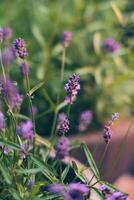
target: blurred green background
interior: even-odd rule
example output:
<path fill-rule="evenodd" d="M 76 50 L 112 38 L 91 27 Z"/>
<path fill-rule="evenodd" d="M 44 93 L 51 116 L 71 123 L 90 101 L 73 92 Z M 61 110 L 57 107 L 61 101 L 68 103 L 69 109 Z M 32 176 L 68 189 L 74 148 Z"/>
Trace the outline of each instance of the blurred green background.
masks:
<path fill-rule="evenodd" d="M 0 0 L 0 23 L 1 27 L 5 27 L 9 26 L 13 31 L 13 36 L 11 42 L 16 38 L 21 37 L 26 41 L 29 54 L 31 86 L 35 85 L 41 81 L 45 81 L 45 85 L 41 89 L 36 92 L 32 103 L 37 107 L 38 111 L 36 118 L 36 123 L 40 134 L 44 135 L 49 134 L 53 117 L 53 112 L 50 106 L 50 102 L 46 96 L 46 90 L 54 104 L 56 101 L 56 97 L 60 87 L 60 83 L 59 79 L 60 75 L 61 59 L 61 36 L 62 32 L 68 30 L 72 32 L 73 36 L 71 44 L 68 48 L 66 53 L 65 82 L 74 71 L 81 76 L 81 90 L 78 97 L 71 110 L 71 133 L 77 132 L 76 128 L 78 123 L 78 117 L 82 110 L 91 109 L 93 113 L 93 120 L 90 128 L 96 129 L 100 127 L 111 113 L 120 111 L 122 115 L 127 117 L 133 107 L 134 91 L 133 83 L 134 83 L 134 35 L 134 4 L 133 0 L 118 0 L 114 1 L 98 0 L 15 0 Z M 120 49 L 117 53 L 111 54 L 104 52 L 103 47 L 103 43 L 108 38 L 114 38 L 116 42 L 120 44 Z M 14 81 L 18 81 L 20 91 L 23 91 L 22 85 L 22 81 L 17 64 L 14 63 L 10 68 L 10 72 Z M 27 111 L 25 103 L 23 103 L 22 113 L 26 115 Z M 63 87 L 62 96 L 63 101 L 65 93 Z"/>

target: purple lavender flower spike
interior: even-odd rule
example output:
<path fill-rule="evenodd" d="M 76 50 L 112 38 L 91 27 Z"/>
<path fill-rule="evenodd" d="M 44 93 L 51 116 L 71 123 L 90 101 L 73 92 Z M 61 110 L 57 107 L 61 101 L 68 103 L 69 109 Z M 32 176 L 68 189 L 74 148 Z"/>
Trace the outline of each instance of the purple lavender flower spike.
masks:
<path fill-rule="evenodd" d="M 69 130 L 69 120 L 67 116 L 63 113 L 60 113 L 58 117 L 57 131 L 60 136 L 61 136 L 68 132 Z"/>
<path fill-rule="evenodd" d="M 59 159 L 64 159 L 67 155 L 68 157 L 69 151 L 69 140 L 65 137 L 63 137 L 59 139 L 56 146 L 56 157 Z"/>
<path fill-rule="evenodd" d="M 7 27 L 5 28 L 3 28 L 3 36 L 5 40 L 9 40 L 12 36 L 12 32 L 11 28 Z"/>
<path fill-rule="evenodd" d="M 89 189 L 85 184 L 79 183 L 73 183 L 69 185 L 68 194 L 68 198 L 67 196 L 66 200 L 84 200 L 85 198 L 85 196 L 89 195 Z"/>
<path fill-rule="evenodd" d="M 112 135 L 112 131 L 110 126 L 104 126 L 104 130 L 103 135 L 105 142 L 108 144 L 111 139 Z"/>
<path fill-rule="evenodd" d="M 33 125 L 31 121 L 29 120 L 25 122 L 22 122 L 17 128 L 17 134 L 21 136 L 24 140 L 32 140 L 34 135 L 33 130 Z"/>
<path fill-rule="evenodd" d="M 86 131 L 92 120 L 92 112 L 89 110 L 85 110 L 87 111 L 83 111 L 80 116 L 79 121 L 78 130 L 81 131 Z"/>
<path fill-rule="evenodd" d="M 67 48 L 69 46 L 70 42 L 72 39 L 72 33 L 68 31 L 64 31 L 66 32 L 63 32 L 62 37 L 62 44 L 63 48 Z"/>
<path fill-rule="evenodd" d="M 11 80 L 7 79 L 6 78 L 6 83 L 3 79 L 3 77 L 0 82 L 1 86 L 1 93 L 6 100 L 8 104 L 9 105 L 11 110 L 20 110 L 20 106 L 21 106 L 23 100 L 22 96 L 18 93 L 17 88 L 12 82 Z"/>
<path fill-rule="evenodd" d="M 128 196 L 119 191 L 114 191 L 116 192 L 113 192 L 111 196 L 106 199 L 108 200 L 128 200 Z"/>
<path fill-rule="evenodd" d="M 111 190 L 105 185 L 101 185 L 100 187 L 100 191 L 101 191 L 105 198 L 109 197 L 110 194 L 111 196 Z"/>
<path fill-rule="evenodd" d="M 69 104 L 72 104 L 74 100 L 74 99 L 77 95 L 79 90 L 80 90 L 80 86 L 79 82 L 80 78 L 77 74 L 73 74 L 69 79 L 65 85 L 65 87 L 64 87 L 67 94 L 67 96 L 65 98 L 65 102 Z"/>
<path fill-rule="evenodd" d="M 4 29 L 0 28 L 0 42 L 4 41 L 3 40 L 3 30 Z"/>
<path fill-rule="evenodd" d="M 35 184 L 35 182 L 34 181 L 30 179 L 31 180 L 28 180 L 27 185 L 27 189 L 30 193 L 32 191 L 33 187 Z"/>
<path fill-rule="evenodd" d="M 7 67 L 11 65 L 15 58 L 15 56 L 12 48 L 7 48 L 2 54 L 2 59 L 4 67 Z"/>
<path fill-rule="evenodd" d="M 2 132 L 4 130 L 5 126 L 5 122 L 3 113 L 0 111 L 0 132 Z"/>
<path fill-rule="evenodd" d="M 19 38 L 15 40 L 13 44 L 14 54 L 15 52 L 16 57 L 19 57 L 23 59 L 27 57 L 28 55 L 27 48 L 26 50 L 26 45 L 24 40 L 20 38 Z"/>
<path fill-rule="evenodd" d="M 22 76 L 24 77 L 28 75 L 29 73 L 29 67 L 27 63 L 26 62 L 22 62 L 20 65 L 20 71 Z"/>
<path fill-rule="evenodd" d="M 104 43 L 104 50 L 109 53 L 115 53 L 119 51 L 120 47 L 118 43 L 112 38 L 109 38 L 105 40 Z"/>

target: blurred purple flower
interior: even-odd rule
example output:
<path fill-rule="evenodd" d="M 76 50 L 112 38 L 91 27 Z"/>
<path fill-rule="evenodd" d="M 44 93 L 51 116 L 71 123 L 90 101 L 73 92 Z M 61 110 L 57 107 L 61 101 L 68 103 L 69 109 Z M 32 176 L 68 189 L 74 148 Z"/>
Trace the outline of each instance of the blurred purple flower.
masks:
<path fill-rule="evenodd" d="M 84 195 L 85 196 L 89 195 L 89 189 L 85 184 L 79 183 L 73 183 L 69 185 L 68 191 L 68 195 L 66 199 L 67 200 L 83 200 L 85 199 Z"/>
<path fill-rule="evenodd" d="M 29 73 L 29 67 L 27 63 L 25 62 L 21 62 L 20 67 L 20 71 L 22 76 L 24 77 L 28 75 Z"/>
<path fill-rule="evenodd" d="M 70 42 L 72 39 L 72 33 L 68 31 L 64 31 L 66 32 L 63 32 L 62 37 L 62 44 L 63 48 L 67 48 L 69 46 Z"/>
<path fill-rule="evenodd" d="M 58 133 L 61 137 L 63 135 L 69 131 L 69 120 L 67 116 L 63 113 L 60 113 L 58 117 L 58 121 L 57 128 Z"/>
<path fill-rule="evenodd" d="M 112 116 L 111 121 L 112 119 L 112 123 L 113 122 L 119 119 L 119 113 L 113 113 Z"/>
<path fill-rule="evenodd" d="M 119 51 L 120 47 L 118 43 L 112 38 L 109 38 L 105 40 L 104 43 L 104 50 L 109 53 L 115 53 Z"/>
<path fill-rule="evenodd" d="M 2 151 L 4 155 L 8 155 L 10 151 L 9 148 L 3 145 L 0 145 L 0 150 Z"/>
<path fill-rule="evenodd" d="M 109 143 L 110 139 L 111 141 L 112 134 L 112 130 L 110 126 L 106 126 L 105 124 L 104 129 L 103 136 L 106 143 Z"/>
<path fill-rule="evenodd" d="M 47 191 L 51 192 L 49 193 L 57 194 L 61 194 L 65 188 L 64 189 L 64 185 L 57 183 L 53 183 L 55 184 L 52 184 L 46 187 Z"/>
<path fill-rule="evenodd" d="M 70 142 L 69 141 L 66 137 L 63 137 L 58 140 L 55 150 L 56 148 L 56 157 L 59 159 L 64 159 L 64 157 L 68 156 L 69 152 L 69 146 Z"/>
<path fill-rule="evenodd" d="M 2 59 L 4 67 L 7 67 L 11 65 L 15 58 L 15 56 L 12 48 L 7 48 L 2 54 Z"/>
<path fill-rule="evenodd" d="M 65 85 L 65 87 L 64 87 L 67 94 L 66 99 L 65 97 L 65 102 L 69 104 L 72 104 L 74 100 L 74 99 L 77 95 L 79 90 L 80 90 L 80 86 L 79 82 L 80 78 L 77 74 L 73 74 L 69 79 Z"/>
<path fill-rule="evenodd" d="M 105 198 L 109 197 L 110 194 L 111 196 L 111 190 L 105 185 L 101 185 L 100 187 L 100 191 L 101 191 Z"/>
<path fill-rule="evenodd" d="M 18 93 L 17 88 L 12 82 L 11 80 L 7 79 L 6 78 L 6 83 L 4 79 L 3 81 L 3 77 L 0 81 L 1 86 L 0 90 L 1 88 L 1 93 L 2 95 L 5 99 L 10 107 L 11 110 L 16 109 L 14 110 L 19 110 L 23 100 L 22 96 Z"/>
<path fill-rule="evenodd" d="M 29 121 L 23 122 L 17 127 L 17 134 L 21 136 L 24 140 L 32 140 L 34 135 L 33 130 L 33 126 L 32 121 L 28 120 Z"/>
<path fill-rule="evenodd" d="M 19 57 L 23 59 L 28 56 L 28 51 L 27 53 L 26 45 L 24 40 L 20 38 L 19 38 L 15 40 L 13 44 L 13 49 L 16 56 L 17 57 Z"/>
<path fill-rule="evenodd" d="M 116 192 L 113 192 L 111 196 L 106 199 L 108 200 L 128 200 L 128 196 L 119 191 L 114 191 Z"/>
<path fill-rule="evenodd" d="M 4 130 L 5 126 L 5 122 L 3 113 L 0 111 L 0 132 L 2 132 Z"/>
<path fill-rule="evenodd" d="M 8 27 L 4 27 L 6 28 L 3 28 L 3 36 L 5 40 L 9 40 L 12 36 L 12 29 Z"/>
<path fill-rule="evenodd" d="M 80 116 L 79 121 L 78 130 L 81 131 L 86 131 L 92 120 L 92 111 L 88 110 L 84 111 L 83 111 Z"/>

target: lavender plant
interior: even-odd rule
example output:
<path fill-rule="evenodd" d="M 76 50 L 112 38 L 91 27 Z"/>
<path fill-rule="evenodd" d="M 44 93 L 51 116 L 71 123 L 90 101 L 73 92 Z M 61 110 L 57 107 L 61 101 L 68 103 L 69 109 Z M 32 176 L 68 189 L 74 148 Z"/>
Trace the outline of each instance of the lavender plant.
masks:
<path fill-rule="evenodd" d="M 69 156 L 71 149 L 75 147 L 67 137 L 69 131 L 71 106 L 74 104 L 80 89 L 80 79 L 79 75 L 74 74 L 70 76 L 65 86 L 63 86 L 64 58 L 61 69 L 61 89 L 65 88 L 67 96 L 59 103 L 60 97 L 54 105 L 54 122 L 52 126 L 51 139 L 44 139 L 39 136 L 36 130 L 36 122 L 35 118 L 36 112 L 34 112 L 32 100 L 33 100 L 33 93 L 43 87 L 44 87 L 42 83 L 37 84 L 32 88 L 30 87 L 29 72 L 29 66 L 27 63 L 28 52 L 25 41 L 20 38 L 15 40 L 12 47 L 9 46 L 9 40 L 11 36 L 11 32 L 10 29 L 4 29 L 0 28 L 0 48 L 4 53 L 6 48 L 12 48 L 12 52 L 20 68 L 20 72 L 25 82 L 24 87 L 26 91 L 23 96 L 19 94 L 19 85 L 14 84 L 14 80 L 11 80 L 10 75 L 5 68 L 4 63 L 9 63 L 9 57 L 4 57 L 0 53 L 1 66 L 2 72 L 1 79 L 1 97 L 0 126 L 0 195 L 1 199 L 12 200 L 30 200 L 43 200 L 58 200 L 62 199 L 69 200 L 86 200 L 91 199 L 95 200 L 99 199 L 116 200 L 123 200 L 128 199 L 127 195 L 122 193 L 111 185 L 102 180 L 95 162 L 89 149 L 85 144 L 79 144 L 84 150 L 90 172 L 91 177 L 85 177 L 84 170 L 80 170 L 76 161 Z M 91 122 L 92 116 L 91 111 L 84 111 L 81 116 L 79 122 L 79 128 L 85 130 Z M 104 129 L 104 139 L 106 143 L 110 142 L 111 136 L 111 127 L 114 121 L 118 118 L 118 114 L 116 112 L 112 117 L 112 119 Z M 66 31 L 63 35 L 62 46 L 64 52 L 68 46 L 71 39 L 71 33 Z M 26 116 L 21 113 L 22 102 L 28 104 L 29 116 Z M 59 111 L 64 108 L 66 108 L 65 113 Z M 93 197 L 94 192 L 99 196 L 97 197 Z M 71 162 L 65 162 L 68 157 Z M 51 98 L 49 96 L 50 103 L 52 104 Z M 72 170 L 73 175 L 69 174 Z M 95 182 L 93 179 L 94 176 Z"/>

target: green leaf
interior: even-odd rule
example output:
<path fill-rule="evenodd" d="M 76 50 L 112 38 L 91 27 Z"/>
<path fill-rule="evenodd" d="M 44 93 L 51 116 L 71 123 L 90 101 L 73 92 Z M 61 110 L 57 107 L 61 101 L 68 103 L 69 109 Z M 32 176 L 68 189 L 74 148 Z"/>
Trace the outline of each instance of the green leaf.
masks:
<path fill-rule="evenodd" d="M 105 200 L 105 199 L 103 195 L 100 191 L 100 190 L 94 187 L 91 188 L 95 191 L 95 192 L 99 198 L 101 200 Z"/>
<path fill-rule="evenodd" d="M 38 160 L 40 159 L 35 157 L 36 156 L 31 156 L 31 158 L 35 164 L 39 167 L 40 167 L 41 170 L 45 177 L 46 177 L 51 181 L 53 182 L 54 179 L 56 179 L 54 173 L 52 171 L 51 167 L 46 165 L 42 160 Z"/>
<path fill-rule="evenodd" d="M 70 167 L 70 165 L 67 165 L 67 166 L 63 171 L 61 175 L 61 179 L 63 182 L 66 177 L 69 171 Z"/>
<path fill-rule="evenodd" d="M 40 168 L 35 168 L 31 169 L 20 169 L 15 171 L 19 174 L 27 174 L 25 175 L 30 174 L 35 174 L 42 171 Z"/>
<path fill-rule="evenodd" d="M 89 149 L 86 144 L 82 144 L 83 149 L 85 153 L 87 160 L 92 171 L 97 179 L 101 178 L 100 177 L 100 175 L 97 167 L 95 162 Z"/>
<path fill-rule="evenodd" d="M 2 139 L 0 139 L 0 144 L 5 145 L 5 146 L 15 150 L 20 150 L 20 146 L 17 144 L 9 141 L 5 141 Z"/>
<path fill-rule="evenodd" d="M 16 190 L 12 189 L 10 189 L 10 192 L 14 199 L 15 200 L 22 200 L 22 199 Z"/>
<path fill-rule="evenodd" d="M 21 119 L 27 120 L 31 119 L 30 118 L 24 115 L 20 114 L 14 114 L 14 117 Z"/>
<path fill-rule="evenodd" d="M 85 178 L 83 174 L 80 172 L 79 171 L 79 170 L 76 163 L 74 162 L 76 161 L 72 161 L 72 166 L 77 177 L 83 182 L 85 182 Z"/>
<path fill-rule="evenodd" d="M 30 90 L 29 92 L 30 96 L 36 91 L 43 86 L 45 82 L 44 81 L 40 83 L 35 86 L 31 89 Z"/>
<path fill-rule="evenodd" d="M 9 185 L 12 184 L 12 180 L 8 170 L 6 166 L 4 164 L 0 163 L 0 170 L 4 178 L 8 185 L 9 183 Z"/>
<path fill-rule="evenodd" d="M 56 107 L 50 96 L 48 94 L 45 88 L 43 91 L 43 94 L 46 99 L 49 103 L 51 107 L 51 109 L 55 112 L 56 111 Z"/>

